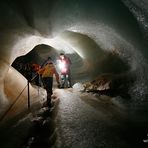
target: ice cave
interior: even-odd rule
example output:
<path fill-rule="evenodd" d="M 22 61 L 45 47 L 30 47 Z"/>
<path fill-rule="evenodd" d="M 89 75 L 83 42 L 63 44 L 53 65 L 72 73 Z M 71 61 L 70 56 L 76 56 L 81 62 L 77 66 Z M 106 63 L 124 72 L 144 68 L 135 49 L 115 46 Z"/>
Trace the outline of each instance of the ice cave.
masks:
<path fill-rule="evenodd" d="M 0 100 L 0 148 L 51 148 L 116 148 L 132 148 L 147 147 L 148 143 L 148 74 L 148 60 L 148 1 L 146 0 L 48 0 L 1 0 L 0 5 Z M 18 64 L 30 62 L 41 65 L 50 55 L 56 67 L 58 67 L 56 62 L 57 58 L 62 51 L 72 60 L 71 70 L 72 88 L 64 89 L 57 88 L 55 82 L 53 86 L 53 99 L 55 102 L 55 107 L 52 111 L 42 105 L 46 97 L 46 92 L 44 88 L 28 81 L 23 72 L 19 71 Z"/>

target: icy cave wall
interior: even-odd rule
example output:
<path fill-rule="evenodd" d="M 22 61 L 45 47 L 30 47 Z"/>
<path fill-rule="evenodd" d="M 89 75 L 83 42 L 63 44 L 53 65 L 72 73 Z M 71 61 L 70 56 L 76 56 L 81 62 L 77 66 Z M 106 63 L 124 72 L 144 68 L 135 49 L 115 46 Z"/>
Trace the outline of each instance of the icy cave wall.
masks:
<path fill-rule="evenodd" d="M 131 91 L 132 98 L 143 98 L 146 93 L 147 87 L 145 81 L 147 78 L 146 74 L 147 70 L 147 64 L 146 60 L 147 56 L 145 41 L 141 32 L 138 21 L 139 15 L 133 16 L 132 12 L 130 9 L 132 5 L 132 9 L 138 1 L 130 1 L 110 0 L 112 1 L 104 0 L 96 0 L 92 1 L 86 0 L 52 0 L 26 0 L 22 1 L 16 0 L 2 0 L 0 3 L 0 52 L 1 50 L 0 59 L 0 103 L 1 109 L 8 105 L 16 97 L 14 94 L 19 92 L 24 87 L 26 80 L 11 67 L 12 62 L 19 56 L 24 55 L 33 49 L 37 44 L 47 44 L 58 50 L 64 50 L 67 52 L 77 54 L 83 61 L 83 70 L 81 73 L 82 76 L 90 75 L 95 76 L 99 73 L 106 72 L 113 72 L 116 67 L 118 67 L 122 73 L 133 71 L 137 76 L 137 80 Z M 112 64 L 113 66 L 113 71 L 109 71 L 112 60 L 107 61 L 109 53 L 114 54 L 128 64 L 130 68 L 122 71 L 122 66 L 116 62 Z M 76 76 L 78 69 L 78 62 L 74 62 L 75 74 Z M 33 96 L 35 90 L 31 92 Z M 9 74 L 10 70 L 13 74 Z M 15 85 L 15 89 L 11 88 Z M 135 93 L 138 97 L 134 97 Z M 141 29 L 143 25 L 141 22 Z M 12 80 L 10 84 L 9 79 Z M 103 70 L 104 66 L 106 70 Z"/>

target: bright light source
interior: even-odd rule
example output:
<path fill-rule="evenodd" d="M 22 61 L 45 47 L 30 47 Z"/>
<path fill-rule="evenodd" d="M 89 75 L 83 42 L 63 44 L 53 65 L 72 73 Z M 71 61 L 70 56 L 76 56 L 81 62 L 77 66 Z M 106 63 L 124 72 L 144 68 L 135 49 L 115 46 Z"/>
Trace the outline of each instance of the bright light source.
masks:
<path fill-rule="evenodd" d="M 66 68 L 65 67 L 65 64 L 60 62 L 59 64 L 59 68 L 62 69 Z"/>
<path fill-rule="evenodd" d="M 62 61 L 62 63 L 59 59 L 58 62 L 58 66 L 60 70 L 62 73 L 66 73 L 67 71 L 67 65 L 65 61 Z"/>

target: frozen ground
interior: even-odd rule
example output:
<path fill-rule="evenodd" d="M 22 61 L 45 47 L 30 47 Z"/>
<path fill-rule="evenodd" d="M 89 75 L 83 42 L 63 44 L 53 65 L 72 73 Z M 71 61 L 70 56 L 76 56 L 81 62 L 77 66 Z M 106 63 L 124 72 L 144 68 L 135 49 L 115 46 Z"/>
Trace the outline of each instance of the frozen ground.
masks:
<path fill-rule="evenodd" d="M 57 95 L 60 96 L 60 101 L 58 111 L 56 118 L 57 136 L 57 140 L 54 146 L 56 148 L 128 148 L 132 147 L 134 148 L 139 146 L 144 147 L 142 139 L 143 137 L 136 137 L 139 131 L 134 128 L 128 118 L 128 111 L 122 102 L 120 98 L 112 98 L 105 96 L 101 96 L 99 97 L 92 94 L 81 93 L 75 92 L 71 88 L 66 90 L 56 90 Z"/>
<path fill-rule="evenodd" d="M 17 118 L 8 122 L 4 126 L 0 128 L 1 135 L 0 140 L 1 138 L 0 147 L 3 148 L 14 148 L 18 147 L 29 148 L 49 148 L 52 144 L 52 148 L 133 148 L 146 147 L 148 139 L 146 129 L 140 125 L 137 126 L 130 118 L 128 106 L 125 102 L 121 97 L 112 98 L 104 95 L 100 96 L 90 93 L 77 92 L 79 90 L 70 88 L 71 89 L 56 89 L 54 92 L 55 99 L 57 100 L 56 105 L 53 111 L 51 112 L 46 108 L 39 108 L 30 112 L 23 114 Z"/>

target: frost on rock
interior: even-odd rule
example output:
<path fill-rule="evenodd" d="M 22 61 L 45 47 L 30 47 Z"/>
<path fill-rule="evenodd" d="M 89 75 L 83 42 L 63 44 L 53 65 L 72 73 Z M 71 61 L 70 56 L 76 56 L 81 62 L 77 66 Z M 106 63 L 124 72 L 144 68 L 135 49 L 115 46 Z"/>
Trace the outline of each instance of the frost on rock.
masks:
<path fill-rule="evenodd" d="M 102 76 L 98 76 L 98 78 L 97 78 L 91 82 L 86 82 L 84 85 L 85 90 L 88 91 L 94 91 L 92 90 L 96 91 L 94 90 L 100 91 L 112 89 L 111 88 L 112 78 L 113 80 L 112 76 L 108 75 L 104 75 Z"/>
<path fill-rule="evenodd" d="M 73 86 L 73 89 L 76 91 L 83 91 L 84 89 L 84 88 L 83 84 L 78 82 L 79 83 L 75 83 Z"/>

